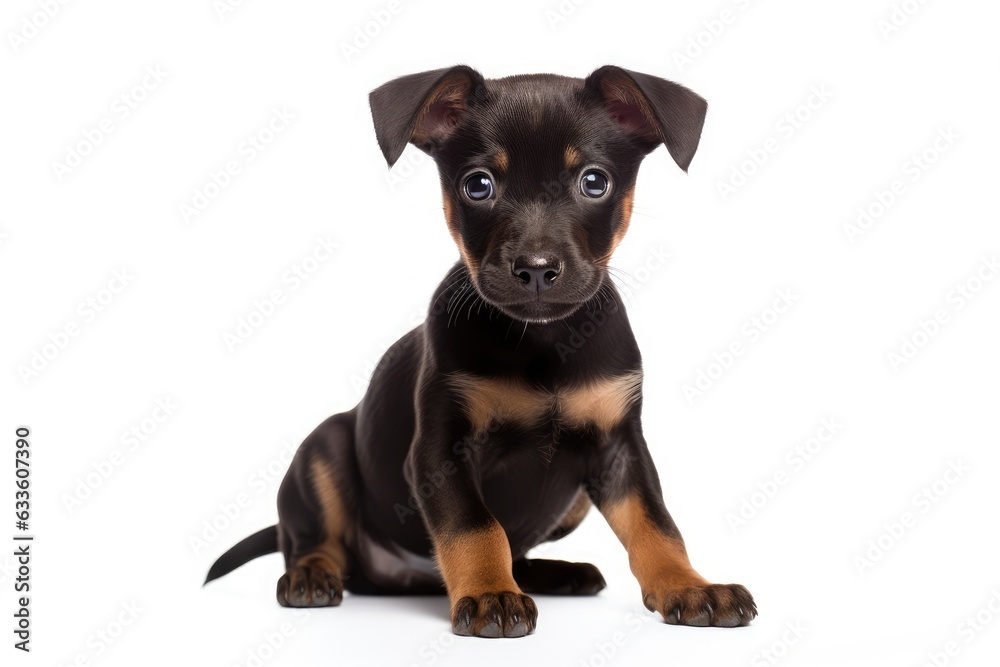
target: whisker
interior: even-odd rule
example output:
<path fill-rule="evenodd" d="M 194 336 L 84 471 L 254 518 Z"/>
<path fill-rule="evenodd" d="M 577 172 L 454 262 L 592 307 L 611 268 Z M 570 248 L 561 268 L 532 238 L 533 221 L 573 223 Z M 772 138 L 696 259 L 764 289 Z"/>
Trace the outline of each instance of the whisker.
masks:
<path fill-rule="evenodd" d="M 476 302 L 481 302 L 481 297 L 475 292 L 475 297 L 469 306 L 467 314 L 467 321 L 471 320 L 471 316 L 472 308 L 478 303 Z M 477 314 L 478 316 L 478 311 Z"/>
<path fill-rule="evenodd" d="M 514 322 L 514 318 L 511 318 L 511 322 L 505 335 L 505 341 L 506 341 Z"/>
<path fill-rule="evenodd" d="M 610 276 L 613 282 L 630 306 L 637 305 L 634 299 L 636 290 L 640 285 L 631 275 L 626 272 L 616 268 L 608 267 Z"/>
<path fill-rule="evenodd" d="M 431 309 L 443 295 L 449 294 L 449 290 L 467 277 L 459 274 L 458 278 L 448 284 L 434 300 L 431 305 Z M 453 270 L 446 276 L 442 282 L 446 282 L 462 272 L 465 267 L 463 265 Z"/>
<path fill-rule="evenodd" d="M 449 302 L 448 310 L 449 318 L 446 327 L 450 327 L 452 320 L 461 308 L 457 305 L 453 308 L 452 304 L 454 302 L 458 304 L 462 303 L 458 299 L 468 292 L 470 284 L 466 283 L 453 300 Z"/>
<path fill-rule="evenodd" d="M 446 312 L 450 313 L 457 299 L 463 295 L 468 287 L 468 283 L 461 285 L 461 288 L 454 293 L 449 300 L 447 307 Z"/>
<path fill-rule="evenodd" d="M 639 206 L 633 205 L 633 214 L 645 217 L 646 218 L 662 221 L 667 217 L 662 211 L 644 206 Z"/>
<path fill-rule="evenodd" d="M 466 302 L 468 302 L 470 298 L 475 297 L 477 293 L 474 289 L 470 289 L 462 300 L 455 309 L 455 320 L 456 326 L 458 323 L 458 317 Z"/>
<path fill-rule="evenodd" d="M 515 346 L 515 350 L 518 348 L 525 335 L 528 325 L 528 321 L 524 321 L 524 328 L 518 342 Z"/>
<path fill-rule="evenodd" d="M 439 296 L 437 297 L 438 299 L 445 295 L 451 293 L 448 291 L 463 281 L 465 277 L 460 277 L 446 285 Z"/>

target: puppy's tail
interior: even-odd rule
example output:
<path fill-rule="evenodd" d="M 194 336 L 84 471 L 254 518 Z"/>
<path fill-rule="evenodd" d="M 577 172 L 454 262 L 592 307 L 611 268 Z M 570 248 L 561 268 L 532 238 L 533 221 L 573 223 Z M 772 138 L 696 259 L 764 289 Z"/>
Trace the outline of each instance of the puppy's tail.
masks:
<path fill-rule="evenodd" d="M 227 551 L 213 564 L 208 573 L 205 584 L 223 576 L 254 559 L 278 551 L 278 528 L 276 525 L 261 530 L 237 543 Z"/>

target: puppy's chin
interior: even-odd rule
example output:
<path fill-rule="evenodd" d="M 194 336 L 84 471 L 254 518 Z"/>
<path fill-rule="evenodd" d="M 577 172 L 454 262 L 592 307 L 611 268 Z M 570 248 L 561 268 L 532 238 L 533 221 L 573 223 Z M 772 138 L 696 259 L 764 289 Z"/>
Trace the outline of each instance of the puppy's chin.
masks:
<path fill-rule="evenodd" d="M 567 318 L 582 307 L 584 303 L 553 303 L 537 301 L 520 303 L 492 303 L 497 308 L 506 315 L 515 320 L 532 324 L 546 324 Z"/>
<path fill-rule="evenodd" d="M 521 289 L 521 294 L 505 285 L 498 289 L 493 286 L 480 274 L 472 279 L 473 286 L 483 301 L 514 320 L 531 324 L 546 324 L 568 318 L 596 296 L 600 288 L 601 280 L 596 280 L 593 285 L 581 286 L 577 289 L 568 290 L 564 293 L 555 289 L 533 295 Z"/>

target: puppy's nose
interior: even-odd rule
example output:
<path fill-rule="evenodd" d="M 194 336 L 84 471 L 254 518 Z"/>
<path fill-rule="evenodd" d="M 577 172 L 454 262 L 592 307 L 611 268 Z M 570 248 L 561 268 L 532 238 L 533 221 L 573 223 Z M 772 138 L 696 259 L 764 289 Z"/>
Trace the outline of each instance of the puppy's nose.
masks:
<path fill-rule="evenodd" d="M 517 257 L 512 264 L 512 272 L 521 282 L 524 288 L 533 291 L 541 292 L 550 289 L 556 280 L 561 270 L 561 262 L 556 258 L 550 255 L 529 255 Z"/>

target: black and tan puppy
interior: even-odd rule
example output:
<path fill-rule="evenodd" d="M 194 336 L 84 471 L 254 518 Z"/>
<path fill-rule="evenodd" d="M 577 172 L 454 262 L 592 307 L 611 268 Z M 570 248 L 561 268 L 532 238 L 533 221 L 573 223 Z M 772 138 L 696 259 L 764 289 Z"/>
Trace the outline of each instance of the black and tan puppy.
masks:
<path fill-rule="evenodd" d="M 410 141 L 434 157 L 440 173 L 446 222 L 462 258 L 437 289 L 426 321 L 390 348 L 374 373 L 367 393 L 356 409 L 327 418 L 301 445 L 277 495 L 280 523 L 240 542 L 214 563 L 207 580 L 224 575 L 254 557 L 281 550 L 288 569 L 277 583 L 278 602 L 294 608 L 339 605 L 344 590 L 365 593 L 448 592 L 454 633 L 487 637 L 520 637 L 533 631 L 538 611 L 528 593 L 592 595 L 605 586 L 601 573 L 591 564 L 525 558 L 531 547 L 569 534 L 595 504 L 623 544 L 647 605 L 673 624 L 728 627 L 745 625 L 757 615 L 753 598 L 743 586 L 711 584 L 691 567 L 681 535 L 664 506 L 659 481 L 640 427 L 642 363 L 623 305 L 608 276 L 607 262 L 628 228 L 639 162 L 662 143 L 685 171 L 697 149 L 707 103 L 682 85 L 608 65 L 581 79 L 535 74 L 487 81 L 472 68 L 461 66 L 398 78 L 370 93 L 377 142 L 391 167 Z"/>

